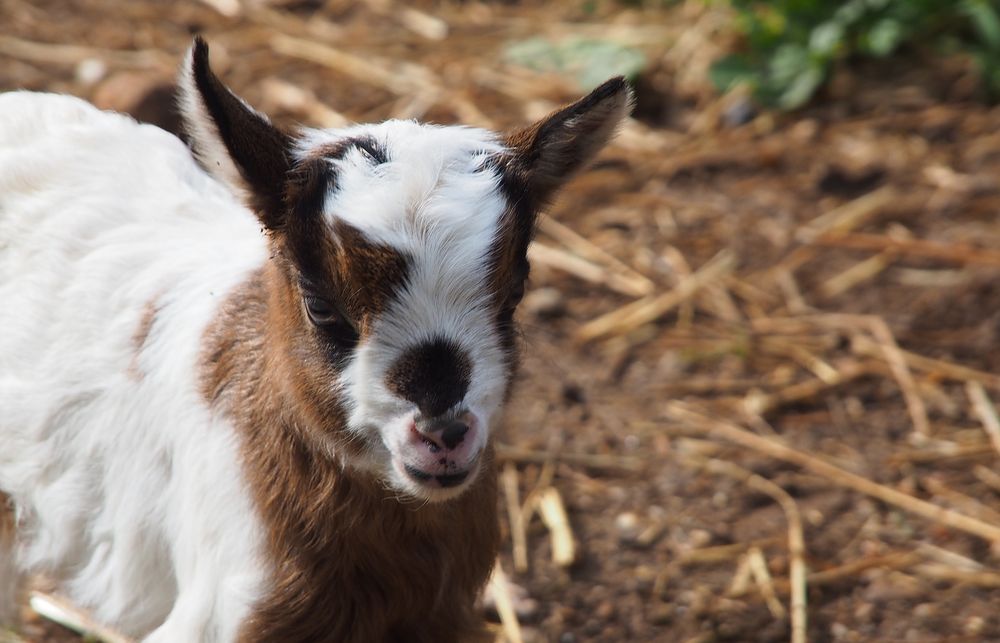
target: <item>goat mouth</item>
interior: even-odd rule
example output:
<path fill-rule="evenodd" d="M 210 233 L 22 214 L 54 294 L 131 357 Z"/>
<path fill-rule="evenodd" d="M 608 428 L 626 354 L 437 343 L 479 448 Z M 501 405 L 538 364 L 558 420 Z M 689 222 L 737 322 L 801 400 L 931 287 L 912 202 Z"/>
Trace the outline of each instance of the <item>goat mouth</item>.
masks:
<path fill-rule="evenodd" d="M 443 488 L 448 488 L 457 486 L 463 483 L 469 476 L 471 470 L 445 474 L 433 474 L 422 471 L 408 464 L 404 464 L 404 470 L 412 479 L 423 485 L 433 485 L 434 483 Z"/>
<path fill-rule="evenodd" d="M 443 501 L 461 494 L 475 478 L 479 469 L 480 454 L 470 461 L 461 463 L 450 462 L 436 466 L 418 462 L 410 462 L 398 455 L 393 458 L 393 465 L 401 480 L 401 489 L 416 497 L 432 501 Z"/>

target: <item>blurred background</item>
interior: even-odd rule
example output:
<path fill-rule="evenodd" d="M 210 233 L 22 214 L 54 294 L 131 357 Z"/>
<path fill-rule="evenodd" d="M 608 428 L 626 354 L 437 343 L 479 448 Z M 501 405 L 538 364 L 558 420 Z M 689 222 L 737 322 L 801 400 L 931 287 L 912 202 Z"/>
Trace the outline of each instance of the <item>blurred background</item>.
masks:
<path fill-rule="evenodd" d="M 626 74 L 638 89 L 635 115 L 595 166 L 570 184 L 541 224 L 532 252 L 531 288 L 520 310 L 527 359 L 501 436 L 503 552 L 499 564 L 513 585 L 500 593 L 497 640 L 569 643 L 588 641 L 1000 641 L 1000 214 L 1000 51 L 1000 9 L 994 0 L 535 0 L 423 2 L 320 0 L 0 0 L 0 87 L 67 92 L 175 131 L 172 76 L 195 32 L 210 40 L 214 70 L 238 93 L 283 125 L 333 126 L 396 117 L 506 129 L 528 123 L 613 75 Z M 26 611 L 25 641 L 79 640 Z"/>

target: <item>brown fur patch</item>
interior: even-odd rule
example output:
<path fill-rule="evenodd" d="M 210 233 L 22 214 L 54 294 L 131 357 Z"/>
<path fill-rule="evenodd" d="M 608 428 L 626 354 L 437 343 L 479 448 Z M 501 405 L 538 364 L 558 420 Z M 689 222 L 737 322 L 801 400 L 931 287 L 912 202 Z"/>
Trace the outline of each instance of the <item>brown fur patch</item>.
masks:
<path fill-rule="evenodd" d="M 14 548 L 16 537 L 16 521 L 12 502 L 8 496 L 0 491 L 0 640 L 4 639 L 3 635 L 4 627 L 14 627 L 18 626 L 20 608 L 24 603 L 22 579 L 14 557 Z"/>
<path fill-rule="evenodd" d="M 16 528 L 13 504 L 8 496 L 0 491 L 0 548 L 7 546 L 13 543 Z"/>
<path fill-rule="evenodd" d="M 12 500 L 0 490 L 0 631 L 4 625 L 12 625 L 18 613 L 19 599 L 20 576 L 14 558 L 14 548 L 17 537 L 17 526 L 14 506 Z"/>
<path fill-rule="evenodd" d="M 334 227 L 334 235 L 339 241 L 340 252 L 335 253 L 333 269 L 341 289 L 341 295 L 349 308 L 357 314 L 377 315 L 383 311 L 398 289 L 404 285 L 408 276 L 409 260 L 394 248 L 370 241 L 362 232 L 339 220 Z"/>
<path fill-rule="evenodd" d="M 139 365 L 139 357 L 145 346 L 159 310 L 158 296 L 147 302 L 143 309 L 143 313 L 132 338 L 132 346 L 133 350 L 132 357 L 129 364 L 128 371 L 129 376 L 138 381 L 142 379 L 144 375 Z"/>
<path fill-rule="evenodd" d="M 377 480 L 341 465 L 365 449 L 358 438 L 344 431 L 344 410 L 328 386 L 336 375 L 304 318 L 288 267 L 274 260 L 231 295 L 206 337 L 203 379 L 204 396 L 231 417 L 242 437 L 244 469 L 267 534 L 274 583 L 241 630 L 240 641 L 369 643 L 386 641 L 444 643 L 469 639 L 481 629 L 472 603 L 490 573 L 498 546 L 496 473 L 491 449 L 487 451 L 479 478 L 463 495 L 447 503 L 422 505 L 399 500 Z M 320 445 L 333 441 L 336 460 Z"/>
<path fill-rule="evenodd" d="M 335 177 L 326 160 L 314 159 L 298 167 L 285 192 L 291 210 L 284 232 L 276 241 L 286 262 L 285 266 L 290 274 L 296 274 L 319 295 L 343 308 L 363 336 L 372 318 L 383 310 L 396 291 L 406 283 L 410 260 L 392 247 L 372 241 L 356 228 L 342 221 L 337 221 L 331 230 L 322 215 L 322 205 Z"/>

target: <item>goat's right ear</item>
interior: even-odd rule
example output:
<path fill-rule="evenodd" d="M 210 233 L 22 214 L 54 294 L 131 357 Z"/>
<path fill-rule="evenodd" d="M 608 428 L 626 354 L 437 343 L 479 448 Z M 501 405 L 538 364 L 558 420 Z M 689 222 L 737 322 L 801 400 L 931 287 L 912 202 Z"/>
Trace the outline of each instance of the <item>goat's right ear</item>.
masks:
<path fill-rule="evenodd" d="M 234 94 L 215 76 L 209 65 L 207 42 L 197 36 L 187 56 L 179 80 L 181 114 L 195 154 L 206 170 L 246 197 L 265 227 L 274 230 L 282 227 L 284 207 L 283 198 L 286 182 L 291 166 L 292 139 L 269 122 L 268 118 L 255 110 Z"/>
<path fill-rule="evenodd" d="M 616 77 L 605 82 L 583 98 L 528 127 L 507 137 L 507 146 L 513 152 L 515 164 L 523 171 L 530 191 L 539 203 L 544 203 L 560 185 L 587 165 L 609 141 L 632 108 L 633 93 L 624 77 Z"/>

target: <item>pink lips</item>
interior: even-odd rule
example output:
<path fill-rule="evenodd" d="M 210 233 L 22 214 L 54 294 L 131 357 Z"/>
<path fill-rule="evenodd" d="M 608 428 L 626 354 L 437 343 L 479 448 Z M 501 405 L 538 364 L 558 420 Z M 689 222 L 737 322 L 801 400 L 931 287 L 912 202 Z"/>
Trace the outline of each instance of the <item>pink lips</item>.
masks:
<path fill-rule="evenodd" d="M 477 464 L 479 449 L 477 445 L 478 421 L 474 414 L 467 412 L 456 418 L 434 423 L 424 423 L 422 431 L 414 421 L 410 422 L 408 435 L 401 448 L 402 467 L 408 477 L 419 484 L 431 488 L 445 488 L 458 486 L 467 480 Z"/>

